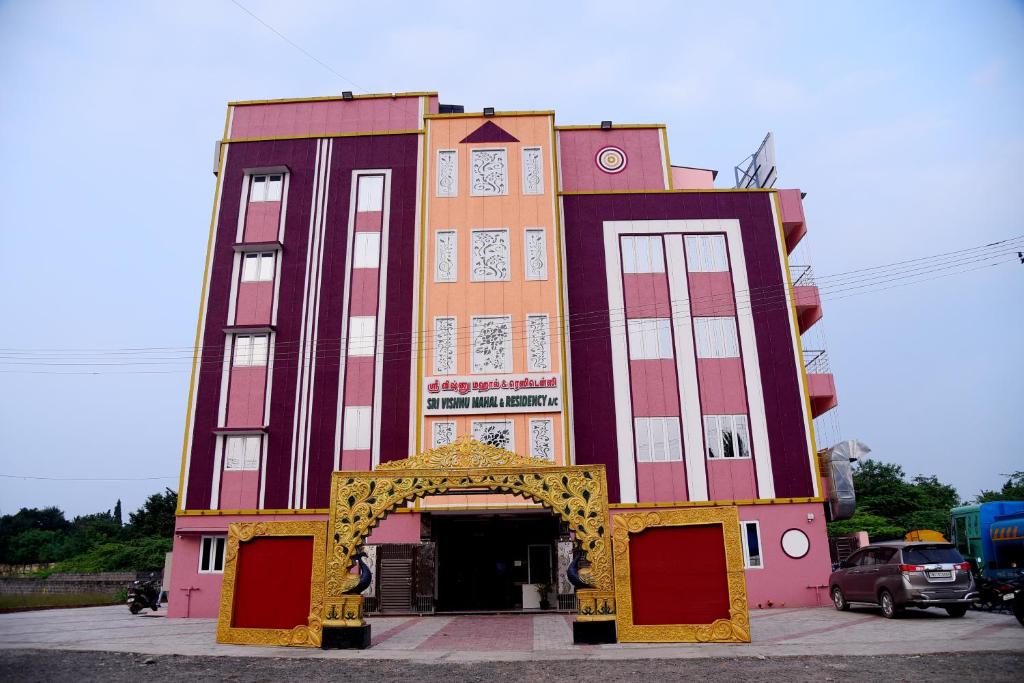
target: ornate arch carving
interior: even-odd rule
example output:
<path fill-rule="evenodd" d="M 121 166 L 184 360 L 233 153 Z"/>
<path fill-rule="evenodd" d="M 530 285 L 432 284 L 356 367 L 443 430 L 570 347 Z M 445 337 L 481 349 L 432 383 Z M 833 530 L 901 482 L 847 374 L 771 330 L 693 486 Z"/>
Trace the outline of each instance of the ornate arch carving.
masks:
<path fill-rule="evenodd" d="M 326 593 L 329 603 L 343 604 L 355 555 L 373 528 L 392 511 L 406 503 L 426 496 L 468 489 L 483 489 L 518 495 L 544 505 L 568 523 L 591 565 L 589 575 L 583 576 L 595 589 L 580 591 L 580 615 L 596 619 L 614 618 L 614 590 L 608 510 L 606 473 L 603 465 L 560 466 L 545 460 L 523 456 L 473 440 L 466 436 L 449 445 L 430 450 L 406 459 L 381 464 L 373 472 L 334 472 L 332 482 L 327 560 Z"/>

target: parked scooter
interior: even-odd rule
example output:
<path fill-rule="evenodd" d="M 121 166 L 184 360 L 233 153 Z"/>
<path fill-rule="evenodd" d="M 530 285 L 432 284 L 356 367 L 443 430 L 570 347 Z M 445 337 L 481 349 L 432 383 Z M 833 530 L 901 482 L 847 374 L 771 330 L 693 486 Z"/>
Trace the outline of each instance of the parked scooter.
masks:
<path fill-rule="evenodd" d="M 1020 600 L 1015 600 L 1015 594 L 1019 592 L 1016 582 L 1004 580 L 999 578 L 989 578 L 979 574 L 975 579 L 976 586 L 978 591 L 973 606 L 977 609 L 992 611 L 1012 610 Z"/>
<path fill-rule="evenodd" d="M 135 580 L 129 588 L 127 594 L 127 601 L 131 614 L 137 614 L 147 607 L 155 611 L 159 610 L 160 588 L 159 582 L 155 577 L 148 580 Z"/>

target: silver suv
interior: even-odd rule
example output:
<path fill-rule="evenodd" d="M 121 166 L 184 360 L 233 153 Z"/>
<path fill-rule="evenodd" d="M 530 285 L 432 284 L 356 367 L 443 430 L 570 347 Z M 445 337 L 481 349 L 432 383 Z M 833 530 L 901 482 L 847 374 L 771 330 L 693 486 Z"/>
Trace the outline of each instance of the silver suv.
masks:
<path fill-rule="evenodd" d="M 944 543 L 924 542 L 884 542 L 867 546 L 854 553 L 831 574 L 829 581 L 832 600 L 836 610 L 848 610 L 851 603 L 869 603 L 879 605 L 885 618 L 897 618 L 905 607 L 942 607 L 952 617 L 962 617 L 977 593 L 969 565 L 952 545 Z"/>

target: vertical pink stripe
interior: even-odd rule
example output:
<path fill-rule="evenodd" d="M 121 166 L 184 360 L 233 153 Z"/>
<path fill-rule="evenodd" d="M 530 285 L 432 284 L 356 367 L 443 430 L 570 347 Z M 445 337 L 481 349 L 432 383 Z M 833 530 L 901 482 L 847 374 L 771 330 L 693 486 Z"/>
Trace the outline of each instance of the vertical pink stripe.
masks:
<path fill-rule="evenodd" d="M 245 227 L 243 233 L 245 242 L 254 243 L 278 241 L 279 225 L 281 202 L 277 201 L 249 202 L 246 210 Z"/>
<path fill-rule="evenodd" d="M 665 462 L 638 463 L 637 468 L 638 496 L 638 502 L 676 502 L 688 500 L 686 484 L 685 464 L 681 461 Z"/>
<path fill-rule="evenodd" d="M 347 362 L 345 386 L 344 405 L 349 406 L 365 406 L 372 405 L 373 401 L 374 376 L 375 364 L 373 357 L 356 357 L 347 357 Z"/>
<path fill-rule="evenodd" d="M 264 405 L 266 376 L 266 367 L 233 367 L 230 372 L 230 379 L 227 410 L 226 427 L 254 427 L 263 426 Z"/>
<path fill-rule="evenodd" d="M 731 272 L 690 272 L 688 276 L 691 316 L 736 316 L 736 310 L 733 292 Z"/>
<path fill-rule="evenodd" d="M 361 211 L 356 213 L 355 220 L 355 232 L 365 231 L 372 232 L 377 232 L 381 230 L 383 212 L 379 211 Z"/>
<path fill-rule="evenodd" d="M 379 274 L 379 269 L 357 268 L 352 270 L 350 307 L 349 316 L 376 316 L 378 308 Z"/>
<path fill-rule="evenodd" d="M 255 509 L 257 505 L 259 480 L 259 473 L 256 469 L 252 471 L 226 471 L 222 472 L 219 508 L 223 510 L 234 509 Z"/>
<path fill-rule="evenodd" d="M 754 466 L 751 458 L 745 459 L 707 459 L 709 494 L 709 500 L 748 500 L 757 498 Z"/>
<path fill-rule="evenodd" d="M 626 313 L 627 318 L 642 318 L 665 317 L 671 316 L 671 309 L 666 275 L 662 273 L 625 273 L 623 277 L 623 282 Z"/>
<path fill-rule="evenodd" d="M 369 471 L 371 462 L 371 450 L 342 450 L 341 471 Z"/>
<path fill-rule="evenodd" d="M 630 360 L 630 372 L 633 403 L 633 416 L 638 417 L 661 416 L 680 416 L 680 411 L 674 359 L 654 359 L 650 360 Z"/>
<path fill-rule="evenodd" d="M 274 281 L 267 282 L 243 282 L 239 284 L 235 324 L 242 325 L 268 325 L 271 321 L 274 287 Z"/>
<path fill-rule="evenodd" d="M 702 412 L 707 415 L 724 414 L 746 414 L 748 409 L 743 368 L 741 358 L 699 358 L 697 362 L 699 387 Z"/>

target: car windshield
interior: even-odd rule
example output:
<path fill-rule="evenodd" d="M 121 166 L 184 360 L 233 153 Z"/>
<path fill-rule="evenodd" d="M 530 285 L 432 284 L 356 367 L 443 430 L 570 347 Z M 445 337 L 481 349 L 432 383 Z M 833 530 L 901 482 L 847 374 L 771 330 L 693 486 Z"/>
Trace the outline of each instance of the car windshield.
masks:
<path fill-rule="evenodd" d="M 928 564 L 951 563 L 959 563 L 963 562 L 962 556 L 956 549 L 950 546 L 917 546 L 919 547 L 904 548 L 903 553 L 904 561 L 909 564 Z"/>

